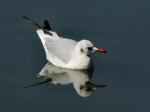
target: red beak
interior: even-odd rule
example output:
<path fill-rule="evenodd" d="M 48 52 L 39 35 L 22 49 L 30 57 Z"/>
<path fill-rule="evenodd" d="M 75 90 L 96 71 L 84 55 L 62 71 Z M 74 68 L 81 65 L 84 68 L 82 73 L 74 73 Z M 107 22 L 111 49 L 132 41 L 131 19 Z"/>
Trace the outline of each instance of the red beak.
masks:
<path fill-rule="evenodd" d="M 103 48 L 97 48 L 97 50 L 96 51 L 100 53 L 107 53 L 107 51 Z"/>

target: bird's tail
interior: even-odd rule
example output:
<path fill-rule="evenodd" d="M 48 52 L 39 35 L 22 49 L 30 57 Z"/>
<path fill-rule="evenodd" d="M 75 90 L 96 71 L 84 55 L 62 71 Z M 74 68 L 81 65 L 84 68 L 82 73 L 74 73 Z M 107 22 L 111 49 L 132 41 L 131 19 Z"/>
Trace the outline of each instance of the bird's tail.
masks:
<path fill-rule="evenodd" d="M 26 88 L 37 86 L 43 84 L 49 83 L 53 81 L 52 80 L 51 78 L 44 78 L 43 80 L 37 83 L 23 87 Z"/>
<path fill-rule="evenodd" d="M 44 25 L 43 26 L 37 23 L 31 19 L 25 16 L 22 16 L 22 19 L 23 17 L 26 21 L 31 23 L 39 29 L 43 30 L 44 33 L 49 35 L 52 36 L 52 33 L 49 32 L 52 31 L 52 29 L 48 21 L 46 20 L 44 20 Z"/>

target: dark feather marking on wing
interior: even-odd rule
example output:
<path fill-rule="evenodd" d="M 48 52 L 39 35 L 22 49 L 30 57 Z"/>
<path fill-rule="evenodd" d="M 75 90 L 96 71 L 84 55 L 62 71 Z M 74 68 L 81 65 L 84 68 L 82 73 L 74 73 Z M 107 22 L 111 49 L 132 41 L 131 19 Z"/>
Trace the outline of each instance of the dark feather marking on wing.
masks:
<path fill-rule="evenodd" d="M 31 23 L 37 27 L 38 28 L 42 30 L 43 30 L 43 32 L 51 36 L 52 36 L 52 33 L 49 32 L 49 30 L 42 28 L 44 27 L 40 25 L 29 18 L 25 16 L 22 16 L 22 18 L 23 18 L 27 21 Z"/>

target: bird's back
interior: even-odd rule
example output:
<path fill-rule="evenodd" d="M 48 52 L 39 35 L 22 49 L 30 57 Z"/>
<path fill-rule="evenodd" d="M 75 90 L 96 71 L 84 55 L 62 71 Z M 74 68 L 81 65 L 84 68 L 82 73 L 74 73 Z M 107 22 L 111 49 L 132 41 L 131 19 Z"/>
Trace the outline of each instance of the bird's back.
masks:
<path fill-rule="evenodd" d="M 46 34 L 41 30 L 37 30 L 37 32 L 41 40 L 43 45 L 46 52 L 47 59 L 50 61 L 53 61 L 52 57 L 53 58 L 57 59 L 55 58 L 57 58 L 61 60 L 63 62 L 67 64 L 70 61 L 71 55 L 77 42 L 71 39 L 63 38 L 59 37 L 56 33 L 51 31 L 51 32 L 53 35 L 51 36 Z"/>

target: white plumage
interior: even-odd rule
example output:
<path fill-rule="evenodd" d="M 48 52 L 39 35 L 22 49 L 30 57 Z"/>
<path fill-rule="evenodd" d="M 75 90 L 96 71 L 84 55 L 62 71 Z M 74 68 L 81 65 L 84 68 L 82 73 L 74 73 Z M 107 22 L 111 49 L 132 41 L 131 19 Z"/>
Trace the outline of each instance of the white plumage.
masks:
<path fill-rule="evenodd" d="M 94 47 L 94 45 L 88 40 L 82 40 L 78 42 L 74 40 L 65 38 L 58 36 L 58 34 L 56 32 L 52 31 L 51 27 L 46 19 L 44 22 L 44 25 L 42 26 L 31 20 L 30 18 L 23 16 L 23 18 L 29 22 L 34 24 L 37 28 L 38 27 L 37 33 L 41 40 L 46 53 L 47 60 L 54 65 L 58 66 L 58 67 L 74 69 L 88 69 L 92 68 L 92 65 L 91 54 L 97 51 L 100 52 L 104 52 L 106 51 L 102 48 L 98 48 Z"/>
<path fill-rule="evenodd" d="M 87 51 L 88 46 L 89 47 L 93 47 L 93 45 L 90 41 L 86 40 L 83 40 L 79 42 L 77 42 L 74 40 L 60 37 L 54 32 L 50 31 L 48 32 L 52 33 L 52 36 L 45 34 L 42 30 L 38 29 L 37 32 L 41 40 L 46 53 L 47 60 L 51 63 L 55 65 L 63 68 L 80 69 L 86 69 L 90 68 L 91 60 L 89 56 L 88 55 L 89 51 Z M 81 47 L 83 51 L 84 50 L 82 53 L 81 49 Z"/>

